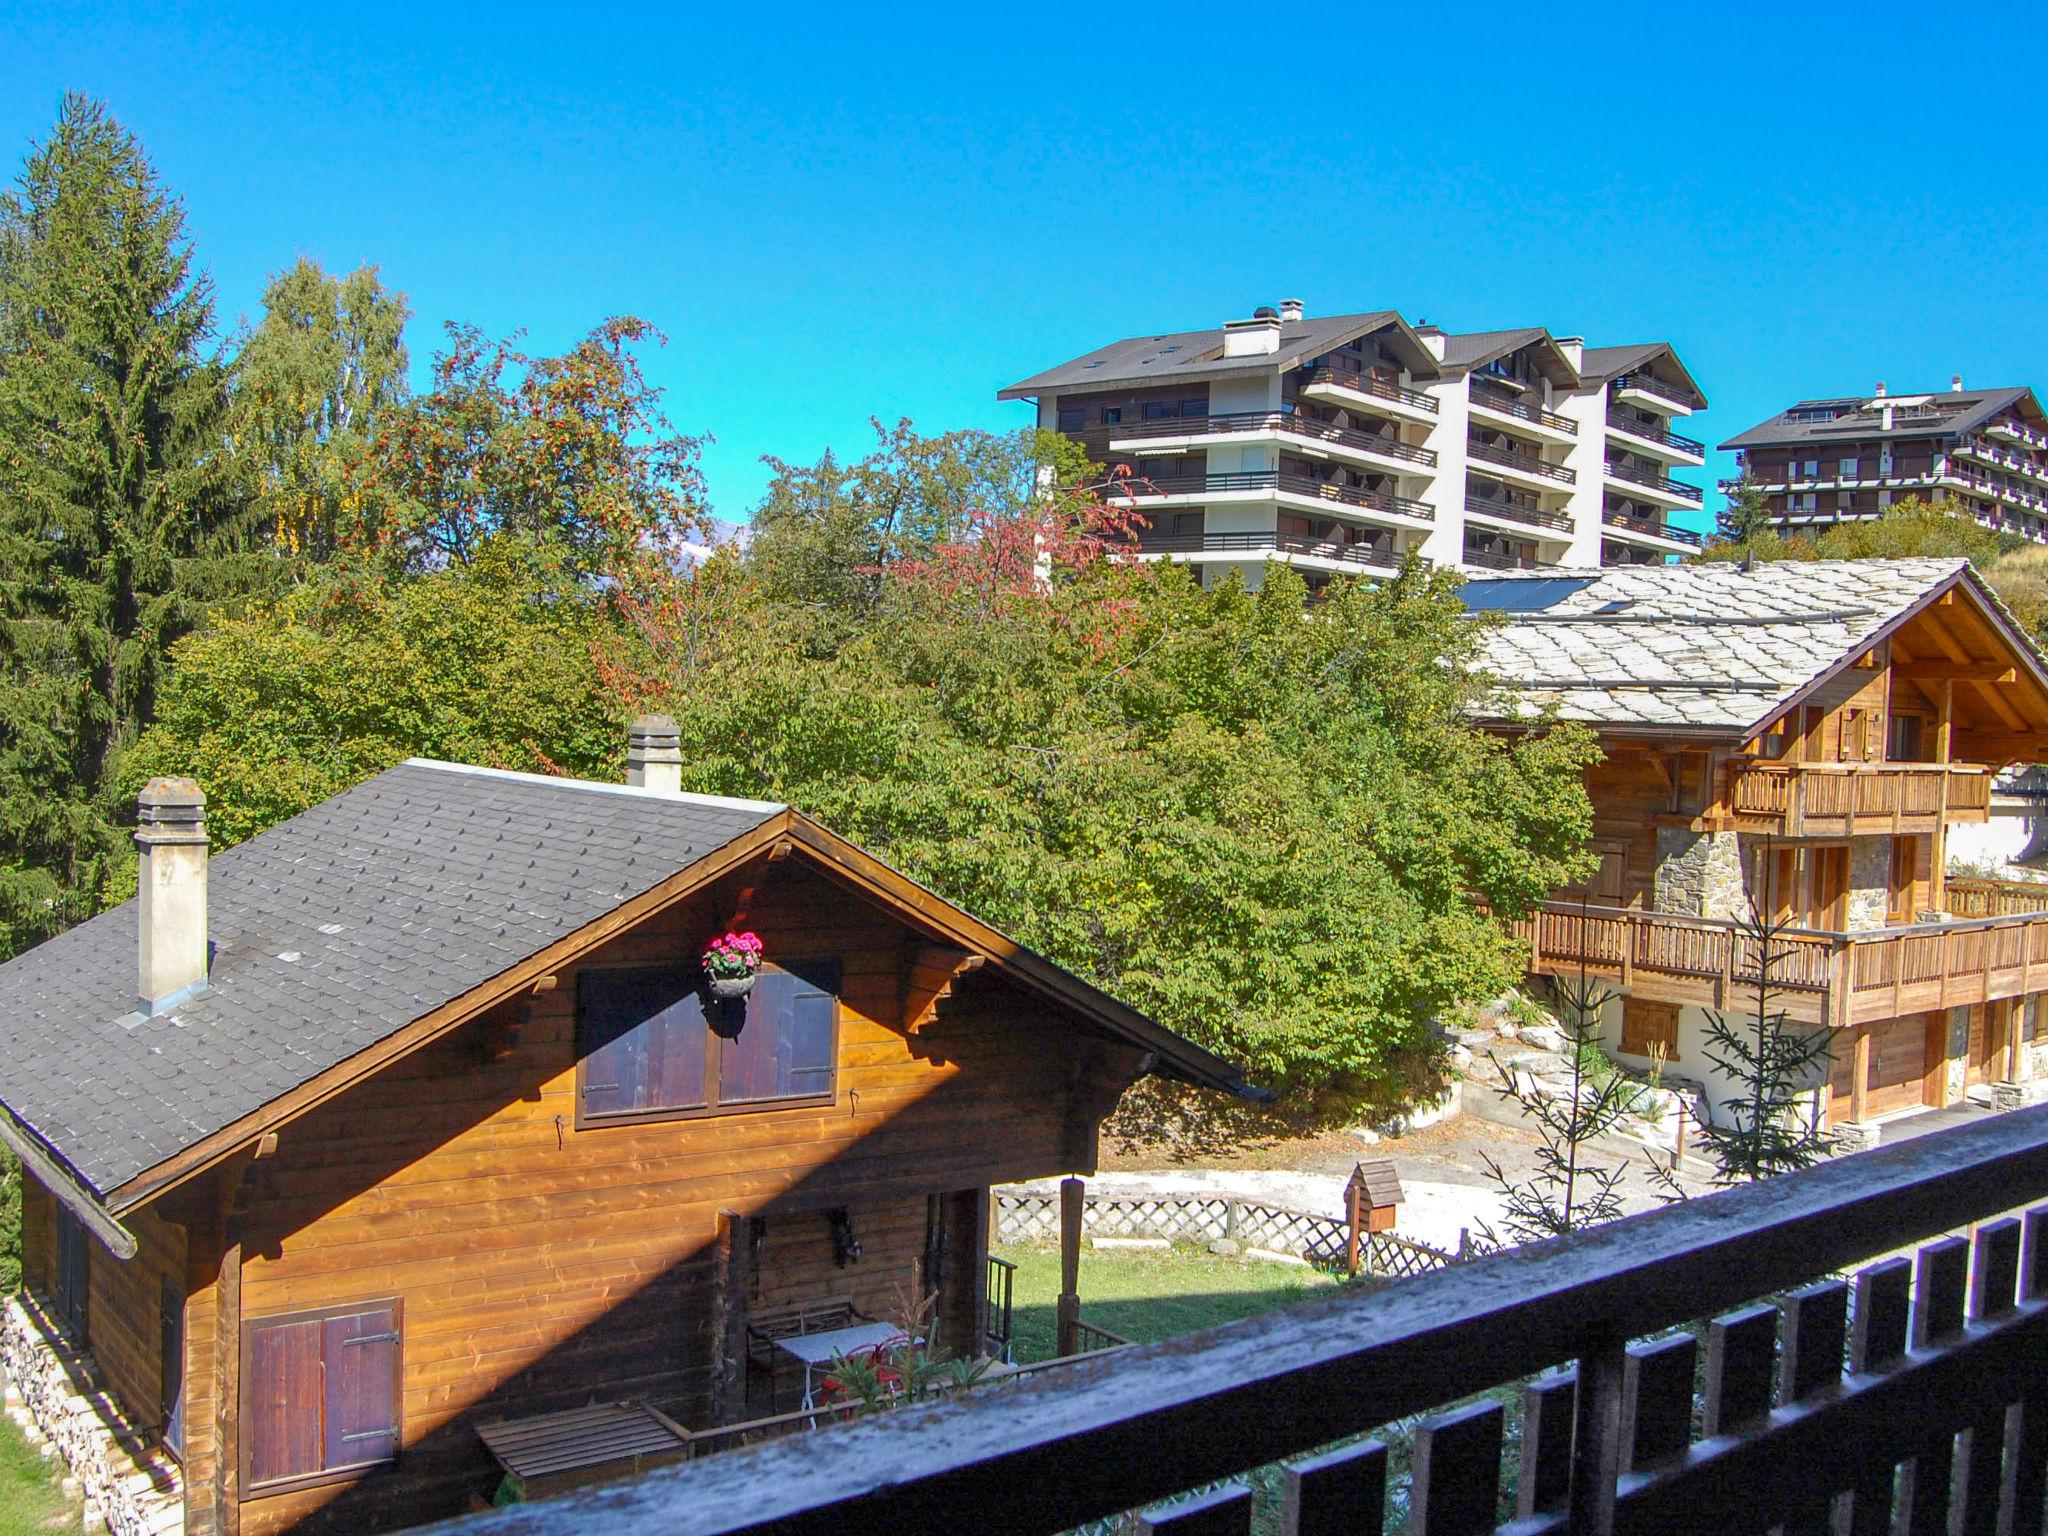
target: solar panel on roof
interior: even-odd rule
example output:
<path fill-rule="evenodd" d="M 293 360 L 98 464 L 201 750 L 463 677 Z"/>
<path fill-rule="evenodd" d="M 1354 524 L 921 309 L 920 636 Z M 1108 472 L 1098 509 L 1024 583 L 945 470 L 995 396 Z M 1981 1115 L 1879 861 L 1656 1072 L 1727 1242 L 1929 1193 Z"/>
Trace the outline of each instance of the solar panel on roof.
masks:
<path fill-rule="evenodd" d="M 1590 575 L 1585 577 L 1548 577 L 1528 579 L 1467 579 L 1460 594 L 1469 612 L 1531 613 L 1543 611 L 1591 586 L 1600 577 Z"/>

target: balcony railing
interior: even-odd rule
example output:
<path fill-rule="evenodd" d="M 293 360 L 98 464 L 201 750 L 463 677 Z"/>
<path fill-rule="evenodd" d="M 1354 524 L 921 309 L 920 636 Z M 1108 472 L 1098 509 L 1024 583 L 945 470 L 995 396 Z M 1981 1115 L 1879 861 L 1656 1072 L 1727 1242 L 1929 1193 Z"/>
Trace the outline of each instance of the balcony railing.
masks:
<path fill-rule="evenodd" d="M 1698 409 L 1701 403 L 1697 395 L 1682 386 L 1662 380 L 1652 375 L 1641 373 L 1621 375 L 1613 381 L 1614 390 L 1636 390 L 1690 409 Z"/>
<path fill-rule="evenodd" d="M 1190 1337 L 1114 1350 L 1051 1371 L 866 1416 L 846 1425 L 656 1470 L 639 1478 L 437 1527 L 440 1536 L 804 1536 L 857 1531 L 972 1531 L 1045 1536 L 1107 1520 L 1132 1533 L 1214 1536 L 1381 1530 L 1391 1504 L 1411 1534 L 1494 1532 L 1509 1466 L 1516 1533 L 1827 1531 L 1993 1531 L 2039 1532 L 2048 1439 L 2041 1361 L 2048 1346 L 2048 1214 L 2033 1205 L 2048 1194 L 2048 1107 L 2011 1112 L 1440 1270 L 1363 1295 L 1339 1292 Z M 1978 1223 L 1968 1240 L 1941 1235 Z"/>
<path fill-rule="evenodd" d="M 1467 455 L 1469 459 L 1513 469 L 1566 484 L 1576 484 L 1576 472 L 1568 467 L 1547 462 L 1535 456 L 1472 441 L 1467 447 Z"/>
<path fill-rule="evenodd" d="M 1439 409 L 1435 399 L 1424 393 L 1403 387 L 1377 376 L 1329 366 L 1312 369 L 1303 381 L 1303 387 L 1326 386 L 1344 389 L 1404 404 L 1431 414 L 1437 414 Z"/>
<path fill-rule="evenodd" d="M 1178 476 L 1163 476 L 1119 482 L 1110 489 L 1110 496 L 1138 498 L 1271 491 L 1426 521 L 1433 520 L 1434 510 L 1430 504 L 1388 493 L 1318 480 L 1309 476 L 1266 470 Z"/>
<path fill-rule="evenodd" d="M 1518 398 L 1507 391 L 1483 384 L 1475 377 L 1471 387 L 1471 403 L 1487 409 L 1539 424 L 1564 433 L 1577 434 L 1577 424 L 1569 418 Z"/>
<path fill-rule="evenodd" d="M 1542 568 L 1545 563 L 1533 557 L 1465 549 L 1462 555 L 1464 563 L 1482 568 L 1508 570 Z"/>
<path fill-rule="evenodd" d="M 1971 918 L 2003 917 L 2048 912 L 2048 881 L 2039 883 L 1951 877 L 1946 882 L 1946 909 L 1955 916 Z"/>
<path fill-rule="evenodd" d="M 2048 913 L 2033 913 L 1899 925 L 1849 932 L 1793 930 L 1773 940 L 1773 1004 L 1799 1020 L 1845 1026 L 2048 991 Z M 1557 903 L 1510 925 L 1530 946 L 1532 972 L 1573 975 L 1582 964 L 1593 973 L 1613 976 L 1640 997 L 1719 1008 L 1745 1006 L 1744 986 L 1754 987 L 1761 958 L 1755 941 L 1731 922 L 1663 913 Z"/>
<path fill-rule="evenodd" d="M 1699 547 L 1704 541 L 1699 533 L 1659 520 L 1631 516 L 1612 509 L 1603 509 L 1603 522 L 1606 526 L 1628 530 L 1642 535 L 1671 540 Z"/>
<path fill-rule="evenodd" d="M 1388 547 L 1366 542 L 1350 543 L 1319 539 L 1305 535 L 1254 530 L 1188 534 L 1141 533 L 1137 540 L 1137 551 L 1142 554 L 1234 553 L 1265 551 L 1308 556 L 1383 570 L 1399 570 L 1402 558 Z"/>
<path fill-rule="evenodd" d="M 1608 462 L 1605 467 L 1608 474 L 1620 480 L 1654 489 L 1696 503 L 1703 502 L 1703 491 L 1699 487 L 1675 480 L 1652 468 L 1624 465 Z"/>
<path fill-rule="evenodd" d="M 1571 517 L 1523 506 L 1491 498 L 1468 496 L 1465 504 L 1468 512 L 1474 512 L 1534 527 L 1569 532 L 1573 525 Z"/>
<path fill-rule="evenodd" d="M 1608 424 L 1613 428 L 1693 456 L 1704 457 L 1705 444 L 1652 424 L 1645 423 L 1618 411 L 1609 411 L 1607 418 Z"/>
<path fill-rule="evenodd" d="M 1791 837 L 1888 833 L 1894 835 L 1928 833 L 1947 822 L 1980 822 L 1988 818 L 1993 774 L 1984 768 L 1911 763 L 1867 764 L 1773 762 L 1735 765 L 1730 771 L 1729 804 L 1735 816 L 1748 822 L 1766 822 L 1774 830 Z"/>
<path fill-rule="evenodd" d="M 1191 438 L 1212 434 L 1271 431 L 1308 441 L 1332 443 L 1434 468 L 1439 460 L 1434 450 L 1401 442 L 1390 437 L 1327 423 L 1297 413 L 1277 412 L 1211 414 L 1208 418 L 1148 421 L 1112 429 L 1110 439 Z"/>

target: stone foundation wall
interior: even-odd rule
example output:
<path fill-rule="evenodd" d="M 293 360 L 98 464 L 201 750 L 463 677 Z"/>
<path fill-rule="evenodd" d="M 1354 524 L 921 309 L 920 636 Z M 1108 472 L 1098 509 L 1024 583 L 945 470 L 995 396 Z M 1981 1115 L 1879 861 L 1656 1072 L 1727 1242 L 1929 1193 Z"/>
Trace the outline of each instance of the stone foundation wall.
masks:
<path fill-rule="evenodd" d="M 179 1469 L 149 1438 L 135 1432 L 105 1389 L 91 1355 L 75 1344 L 31 1292 L 24 1291 L 6 1299 L 0 1322 L 0 1371 L 4 1371 L 8 1411 L 34 1440 L 46 1440 L 69 1467 L 84 1505 L 84 1529 L 110 1531 L 116 1536 L 183 1536 L 183 1501 Z"/>

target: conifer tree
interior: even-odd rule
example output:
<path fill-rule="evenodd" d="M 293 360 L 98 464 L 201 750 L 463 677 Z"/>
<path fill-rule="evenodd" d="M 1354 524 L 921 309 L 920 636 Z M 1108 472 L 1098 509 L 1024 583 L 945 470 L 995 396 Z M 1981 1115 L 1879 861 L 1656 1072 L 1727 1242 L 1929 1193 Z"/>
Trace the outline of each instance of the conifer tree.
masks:
<path fill-rule="evenodd" d="M 1833 1138 L 1821 1123 L 1816 1085 L 1825 1080 L 1833 1054 L 1825 1029 L 1798 1029 L 1774 1000 L 1783 971 L 1793 955 L 1784 937 L 1787 926 L 1768 915 L 1773 904 L 1767 888 L 1764 901 L 1735 923 L 1739 970 L 1751 987 L 1751 1006 L 1740 1016 L 1714 1009 L 1708 1016 L 1704 1052 L 1740 1090 L 1722 1106 L 1720 1122 L 1701 1125 L 1701 1140 L 1717 1166 L 1715 1182 L 1724 1186 L 1752 1182 L 1816 1164 L 1830 1153 Z M 1767 839 L 1764 860 L 1766 884 L 1773 864 Z"/>
<path fill-rule="evenodd" d="M 1728 491 L 1726 504 L 1717 515 L 1716 537 L 1726 542 L 1747 545 L 1776 528 L 1766 497 L 1753 473 L 1746 466 L 1742 475 Z"/>
<path fill-rule="evenodd" d="M 234 520 L 220 432 L 224 374 L 202 351 L 214 324 L 210 287 L 194 265 L 180 202 L 162 187 L 139 142 L 92 99 L 70 95 L 48 140 L 32 149 L 14 188 L 0 196 L 0 953 L 9 953 L 97 909 L 126 866 L 125 815 L 105 800 L 115 760 L 149 720 L 170 643 L 191 627 L 200 604 L 227 581 Z"/>

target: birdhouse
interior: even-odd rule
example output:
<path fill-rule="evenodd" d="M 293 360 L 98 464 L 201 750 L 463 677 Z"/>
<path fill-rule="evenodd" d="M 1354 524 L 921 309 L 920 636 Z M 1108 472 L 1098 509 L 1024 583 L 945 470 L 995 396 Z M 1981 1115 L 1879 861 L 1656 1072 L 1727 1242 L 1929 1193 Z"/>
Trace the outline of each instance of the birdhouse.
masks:
<path fill-rule="evenodd" d="M 1392 1160 L 1380 1159 L 1356 1164 L 1346 1187 L 1347 1209 L 1355 1226 L 1361 1230 L 1371 1232 L 1391 1231 L 1395 1225 L 1397 1208 L 1404 1197 Z"/>

